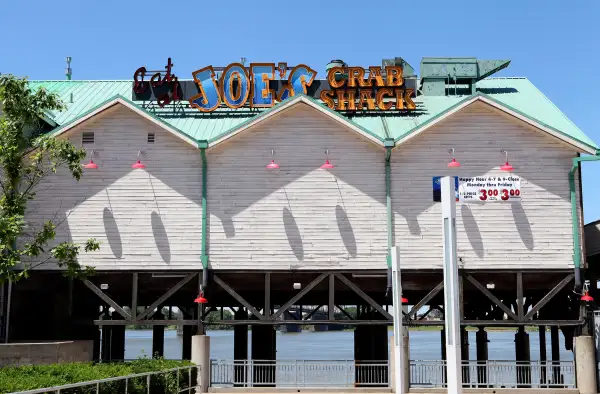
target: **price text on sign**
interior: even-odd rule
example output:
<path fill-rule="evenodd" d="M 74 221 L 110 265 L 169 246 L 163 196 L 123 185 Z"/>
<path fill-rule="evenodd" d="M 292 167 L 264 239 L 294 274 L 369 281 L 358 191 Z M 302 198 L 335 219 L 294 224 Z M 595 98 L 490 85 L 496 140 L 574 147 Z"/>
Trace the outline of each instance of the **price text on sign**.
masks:
<path fill-rule="evenodd" d="M 459 177 L 459 201 L 467 202 L 472 201 L 507 201 L 521 199 L 521 182 L 518 176 L 511 175 L 509 176 L 490 176 L 468 177 Z"/>

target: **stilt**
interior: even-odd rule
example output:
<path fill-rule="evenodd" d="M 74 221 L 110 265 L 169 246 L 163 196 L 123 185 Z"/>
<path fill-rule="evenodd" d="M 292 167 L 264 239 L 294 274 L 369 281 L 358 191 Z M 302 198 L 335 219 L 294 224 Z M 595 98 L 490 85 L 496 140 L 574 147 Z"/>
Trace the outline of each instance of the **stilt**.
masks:
<path fill-rule="evenodd" d="M 596 394 L 596 372 L 595 349 L 594 338 L 591 336 L 584 336 L 583 335 L 575 337 L 575 355 L 576 375 L 577 387 L 580 394 Z"/>
<path fill-rule="evenodd" d="M 251 356 L 253 361 L 253 377 L 254 387 L 275 387 L 275 366 L 273 365 L 276 358 L 276 339 L 274 327 L 267 325 L 254 325 L 252 328 L 252 344 L 251 348 L 252 352 Z"/>
<path fill-rule="evenodd" d="M 113 326 L 112 329 L 110 345 L 110 356 L 111 360 L 120 361 L 125 360 L 125 325 L 119 325 L 117 326 Z"/>
<path fill-rule="evenodd" d="M 101 343 L 101 331 L 99 327 L 95 326 L 94 325 L 95 332 L 94 330 L 93 341 L 92 360 L 95 362 L 100 361 Z"/>
<path fill-rule="evenodd" d="M 476 333 L 476 352 L 478 364 L 477 371 L 477 387 L 487 387 L 487 376 L 488 346 L 488 337 L 487 333 L 483 327 L 479 327 L 478 331 Z"/>
<path fill-rule="evenodd" d="M 461 360 L 463 365 L 461 371 L 462 369 L 462 387 L 470 387 L 470 372 L 468 363 L 469 361 L 469 338 L 468 333 L 465 327 L 461 327 L 460 331 L 461 343 Z"/>
<path fill-rule="evenodd" d="M 446 350 L 446 341 L 445 328 L 442 328 L 440 332 L 441 334 L 441 358 L 443 362 L 444 360 L 444 364 L 442 372 L 442 384 L 445 386 L 447 382 L 447 370 L 446 363 L 447 359 Z"/>
<path fill-rule="evenodd" d="M 111 360 L 111 346 L 112 326 L 103 325 L 101 332 L 101 359 L 103 362 L 107 362 Z"/>
<path fill-rule="evenodd" d="M 560 371 L 560 360 L 559 337 L 559 326 L 551 326 L 551 352 L 553 368 L 552 369 L 552 385 L 562 385 L 563 381 Z"/>
<path fill-rule="evenodd" d="M 164 357 L 164 331 L 165 327 L 162 325 L 153 325 L 152 348 L 152 358 L 159 357 Z M 155 319 L 161 320 L 164 319 L 163 314 L 159 313 L 155 315 Z"/>
<path fill-rule="evenodd" d="M 540 358 L 540 364 L 541 368 L 540 375 L 540 383 L 542 387 L 546 387 L 547 381 L 547 369 L 546 364 L 547 360 L 546 341 L 546 326 L 538 326 L 539 334 Z"/>
<path fill-rule="evenodd" d="M 182 327 L 182 360 L 191 360 L 192 350 L 192 336 L 193 326 L 186 325 Z"/>
<path fill-rule="evenodd" d="M 246 366 L 248 357 L 248 325 L 234 325 L 234 361 L 235 365 L 234 376 L 234 387 L 244 387 L 247 383 L 247 370 Z M 239 307 L 235 314 L 235 320 L 248 320 L 248 314 L 245 308 Z"/>
<path fill-rule="evenodd" d="M 388 332 L 386 326 L 364 325 L 360 325 L 355 328 L 354 336 L 355 352 L 355 360 L 356 364 L 355 371 L 355 387 L 362 387 L 366 386 L 373 387 L 381 386 L 388 387 L 388 376 L 387 369 L 381 365 L 388 357 Z M 366 313 L 361 314 L 360 318 L 365 319 L 372 318 L 373 312 L 369 308 Z M 371 367 L 366 366 L 370 364 L 375 364 Z"/>
<path fill-rule="evenodd" d="M 517 387 L 530 387 L 531 385 L 530 351 L 529 334 L 525 332 L 525 328 L 521 325 L 515 335 L 515 346 L 517 366 Z"/>

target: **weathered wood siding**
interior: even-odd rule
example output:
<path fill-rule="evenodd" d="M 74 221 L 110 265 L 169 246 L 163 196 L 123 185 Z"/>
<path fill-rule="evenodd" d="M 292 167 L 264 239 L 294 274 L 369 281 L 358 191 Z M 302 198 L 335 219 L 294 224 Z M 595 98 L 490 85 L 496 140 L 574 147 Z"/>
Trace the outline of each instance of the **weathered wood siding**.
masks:
<path fill-rule="evenodd" d="M 448 175 L 469 176 L 507 174 L 499 170 L 504 161 L 503 148 L 509 152 L 509 161 L 515 167 L 514 174 L 521 176 L 522 202 L 457 203 L 457 238 L 459 263 L 461 267 L 472 269 L 538 269 L 567 268 L 573 265 L 572 228 L 568 174 L 576 152 L 562 143 L 482 103 L 477 103 L 470 106 L 403 144 L 392 155 L 392 196 L 395 224 L 395 243 L 401 248 L 401 267 L 409 269 L 442 268 L 442 232 L 441 205 L 432 201 L 432 177 Z M 449 169 L 446 164 L 452 159 L 447 151 L 455 147 L 457 160 L 462 164 L 459 169 Z"/>
<path fill-rule="evenodd" d="M 100 167 L 96 170 L 85 170 L 82 179 L 78 182 L 64 172 L 51 177 L 38 188 L 38 196 L 31 206 L 27 219 L 35 222 L 56 215 L 57 220 L 66 220 L 58 229 L 57 240 L 70 240 L 83 243 L 88 237 L 95 237 L 102 242 L 100 251 L 81 255 L 81 263 L 103 269 L 147 269 L 151 270 L 200 268 L 201 232 L 201 162 L 199 150 L 122 106 L 118 105 L 79 126 L 68 133 L 68 137 L 77 147 L 82 145 L 82 132 L 91 131 L 95 132 L 95 143 L 83 145 L 88 151 L 94 149 L 99 155 L 93 159 Z M 147 168 L 134 170 L 131 166 L 137 158 L 138 149 L 148 153 L 140 158 Z M 148 132 L 155 132 L 155 143 L 150 145 L 147 141 Z"/>
<path fill-rule="evenodd" d="M 210 264 L 213 269 L 369 269 L 386 267 L 387 239 L 384 164 L 384 150 L 304 104 L 300 104 L 285 112 L 263 122 L 208 151 L 208 203 L 210 215 Z M 325 160 L 325 149 L 336 168 L 330 171 L 319 169 Z M 271 159 L 271 149 L 275 150 L 275 159 L 281 169 L 269 171 L 265 167 Z"/>

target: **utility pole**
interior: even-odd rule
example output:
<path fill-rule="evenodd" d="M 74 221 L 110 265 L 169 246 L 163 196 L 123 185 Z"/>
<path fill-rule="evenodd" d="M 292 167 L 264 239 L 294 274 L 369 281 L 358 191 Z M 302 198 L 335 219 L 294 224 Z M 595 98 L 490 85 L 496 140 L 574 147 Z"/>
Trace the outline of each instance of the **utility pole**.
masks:
<path fill-rule="evenodd" d="M 391 255 L 392 271 L 393 312 L 394 352 L 394 392 L 397 394 L 404 394 L 404 358 L 403 321 L 403 314 L 401 278 L 399 263 L 399 249 L 396 245 L 390 248 Z"/>

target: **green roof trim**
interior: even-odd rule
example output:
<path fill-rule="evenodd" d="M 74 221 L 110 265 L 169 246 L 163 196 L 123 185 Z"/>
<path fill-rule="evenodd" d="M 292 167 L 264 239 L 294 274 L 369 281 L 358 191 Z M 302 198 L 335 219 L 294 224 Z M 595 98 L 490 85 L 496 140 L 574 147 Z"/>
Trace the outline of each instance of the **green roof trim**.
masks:
<path fill-rule="evenodd" d="M 229 135 L 233 134 L 238 130 L 253 122 L 260 121 L 261 118 L 269 117 L 272 112 L 280 110 L 282 106 L 293 105 L 291 103 L 295 101 L 299 102 L 303 99 L 310 101 L 324 111 L 326 111 L 336 117 L 341 121 L 357 128 L 368 135 L 383 143 L 384 139 L 338 112 L 331 109 L 319 101 L 304 94 L 297 94 L 286 99 L 263 111 L 259 114 L 251 118 L 246 119 L 245 121 L 227 130 L 208 140 L 208 143 L 211 144 L 220 139 Z"/>

